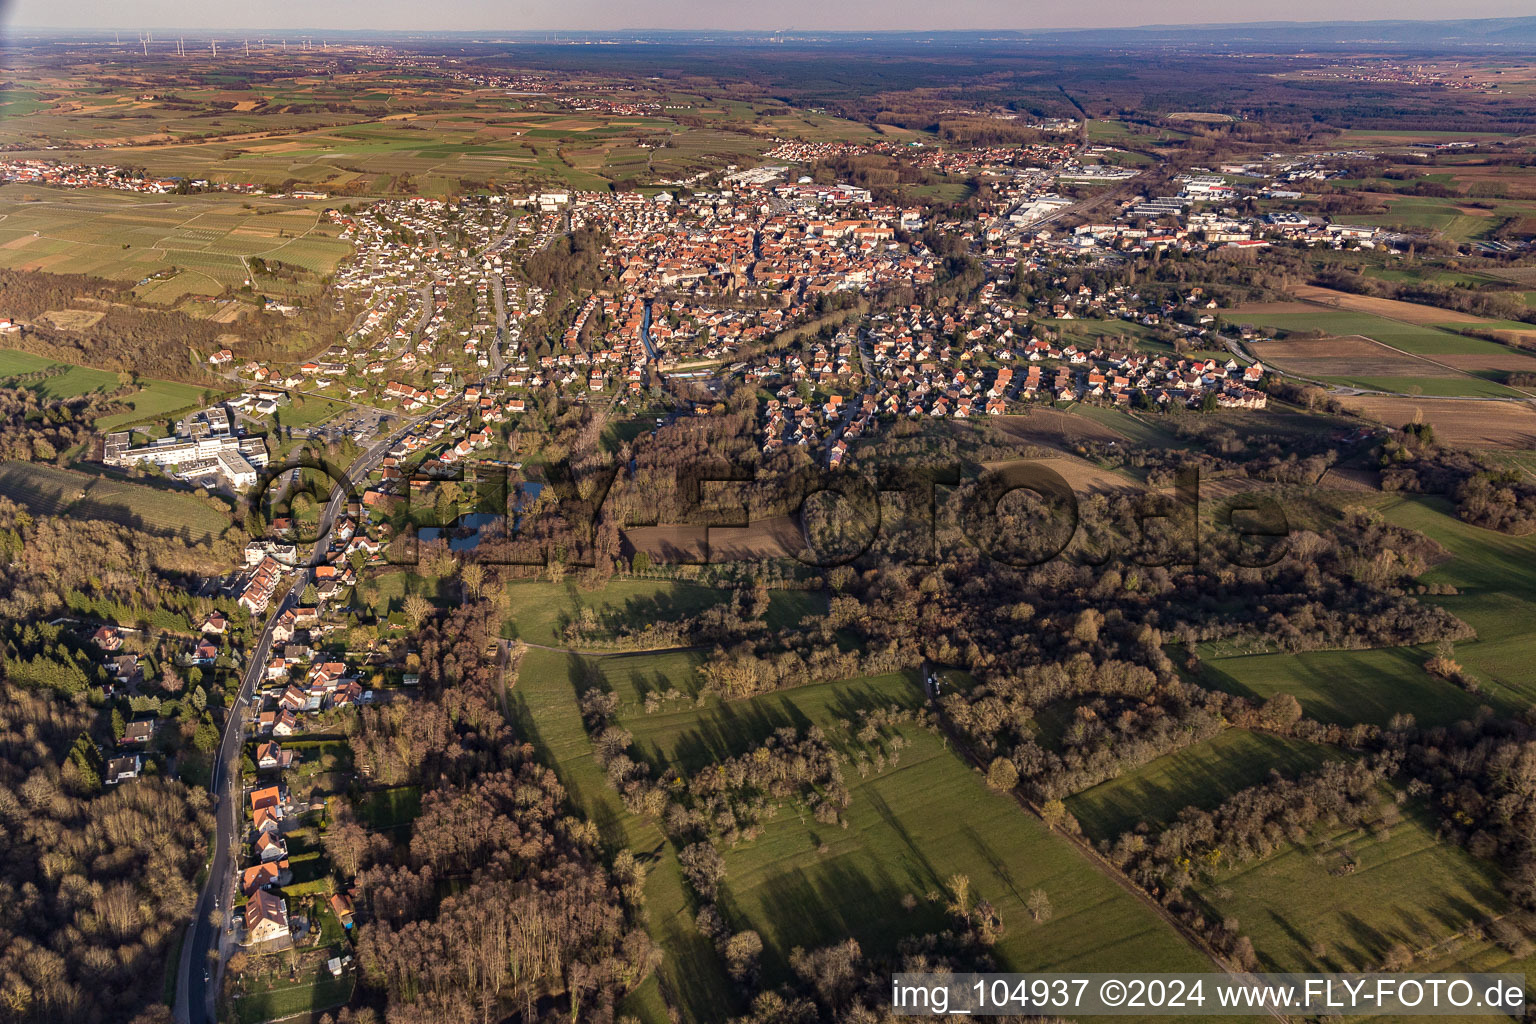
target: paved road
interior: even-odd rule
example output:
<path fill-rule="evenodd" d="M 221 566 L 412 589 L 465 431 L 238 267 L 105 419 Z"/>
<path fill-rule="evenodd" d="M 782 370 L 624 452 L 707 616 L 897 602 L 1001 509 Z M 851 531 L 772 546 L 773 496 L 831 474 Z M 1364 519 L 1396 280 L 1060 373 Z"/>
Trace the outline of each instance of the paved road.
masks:
<path fill-rule="evenodd" d="M 243 789 L 237 755 L 244 745 L 251 701 L 273 646 L 273 633 L 280 614 L 294 604 L 305 569 L 319 563 L 329 547 L 329 533 L 351 493 L 362 483 L 398 440 L 421 423 L 457 401 L 457 397 L 408 422 L 400 430 L 376 443 L 356 460 L 346 474 L 346 487 L 336 487 L 320 518 L 318 536 L 307 560 L 289 575 L 282 593 L 274 604 L 257 643 L 249 653 L 240 689 L 229 713 L 213 771 L 210 791 L 216 799 L 215 847 L 204 887 L 199 897 L 181 952 L 176 991 L 175 1017 L 178 1024 L 202 1024 L 216 1021 L 215 998 L 223 968 L 222 957 L 215 968 L 209 953 L 220 949 L 220 932 L 208 921 L 215 908 L 229 913 L 235 890 L 240 827 L 243 823 Z"/>
<path fill-rule="evenodd" d="M 509 341 L 503 273 L 497 272 L 492 275 L 492 295 L 495 307 L 497 322 L 496 338 L 490 356 L 492 374 L 498 378 L 504 374 L 507 366 L 506 347 Z M 475 252 L 475 258 L 480 259 L 509 250 L 521 218 L 509 217 L 504 229 L 485 246 Z"/>
<path fill-rule="evenodd" d="M 498 273 L 492 277 L 492 293 L 496 317 L 496 331 L 495 340 L 490 353 L 491 368 L 493 375 L 499 377 L 503 375 L 507 366 L 505 351 L 509 341 L 504 283 L 503 276 Z"/>

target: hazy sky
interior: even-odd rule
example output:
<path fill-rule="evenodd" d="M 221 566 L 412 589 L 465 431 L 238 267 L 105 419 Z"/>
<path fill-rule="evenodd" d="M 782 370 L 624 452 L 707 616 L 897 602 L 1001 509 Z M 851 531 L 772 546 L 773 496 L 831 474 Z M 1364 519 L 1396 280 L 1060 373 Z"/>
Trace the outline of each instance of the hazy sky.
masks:
<path fill-rule="evenodd" d="M 626 28 L 739 29 L 935 29 L 1096 27 L 1215 22 L 1466 18 L 1524 16 L 1536 12 L 1530 0 L 1465 0 L 1449 5 L 1442 0 L 1292 0 L 1283 4 L 1251 0 L 1091 0 L 1047 4 L 1032 0 L 606 0 L 263 0 L 254 4 L 217 0 L 0 0 L 7 22 L 16 27 L 109 28 L 164 27 L 226 29 L 542 30 L 561 29 L 605 31 Z"/>

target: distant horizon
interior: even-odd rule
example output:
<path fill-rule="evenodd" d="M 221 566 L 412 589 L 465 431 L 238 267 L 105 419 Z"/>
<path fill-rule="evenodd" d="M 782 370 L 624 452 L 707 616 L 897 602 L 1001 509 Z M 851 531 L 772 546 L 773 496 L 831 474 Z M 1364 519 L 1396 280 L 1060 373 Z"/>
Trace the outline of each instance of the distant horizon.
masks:
<path fill-rule="evenodd" d="M 1235 12 L 1222 0 L 1155 0 L 1140 7 L 1144 19 L 1132 22 L 1119 18 L 1124 6 L 1114 0 L 1084 0 L 1076 6 L 1078 21 L 1066 24 L 1026 23 L 1014 9 L 1008 22 L 980 22 L 983 11 L 995 15 L 996 0 L 951 0 L 947 25 L 921 24 L 916 19 L 932 17 L 932 6 L 911 0 L 855 0 L 831 12 L 813 0 L 789 0 L 776 9 L 777 21 L 765 22 L 743 11 L 741 23 L 709 22 L 723 13 L 700 0 L 649 1 L 619 4 L 611 0 L 574 0 L 520 16 L 516 25 L 488 23 L 482 0 L 443 0 L 433 6 L 432 24 L 422 24 L 422 6 L 405 0 L 336 0 L 320 5 L 283 0 L 264 6 L 273 16 L 253 23 L 188 16 L 252 11 L 248 8 L 222 9 L 188 5 L 182 0 L 129 0 L 106 7 L 97 0 L 1 0 L 0 31 L 96 35 L 127 31 L 227 32 L 452 35 L 471 34 L 605 36 L 656 33 L 699 34 L 826 34 L 882 36 L 917 33 L 1052 33 L 1305 26 L 1464 22 L 1533 18 L 1527 0 L 1483 0 L 1450 17 L 1430 0 L 1367 0 L 1357 17 L 1337 18 L 1332 0 L 1297 0 L 1288 19 L 1265 19 Z M 587 24 L 545 22 L 540 15 L 553 15 Z M 283 20 L 301 8 L 307 25 Z M 103 15 L 124 20 L 103 26 Z M 600 24 L 635 17 L 636 23 Z M 327 14 L 316 17 L 316 6 L 324 6 Z"/>

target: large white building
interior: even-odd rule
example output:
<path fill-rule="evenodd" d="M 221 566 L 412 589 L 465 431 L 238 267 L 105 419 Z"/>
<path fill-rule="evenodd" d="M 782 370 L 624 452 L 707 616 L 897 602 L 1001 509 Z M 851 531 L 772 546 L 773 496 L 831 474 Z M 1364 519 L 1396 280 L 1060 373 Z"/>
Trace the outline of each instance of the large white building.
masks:
<path fill-rule="evenodd" d="M 258 478 L 257 470 L 268 462 L 264 438 L 258 437 L 239 437 L 229 434 L 211 434 L 198 437 L 180 436 L 156 440 L 134 448 L 130 432 L 119 432 L 107 435 L 102 462 L 110 466 L 127 468 L 148 463 L 166 470 L 179 479 L 208 486 L 222 483 L 236 490 L 254 486 Z"/>

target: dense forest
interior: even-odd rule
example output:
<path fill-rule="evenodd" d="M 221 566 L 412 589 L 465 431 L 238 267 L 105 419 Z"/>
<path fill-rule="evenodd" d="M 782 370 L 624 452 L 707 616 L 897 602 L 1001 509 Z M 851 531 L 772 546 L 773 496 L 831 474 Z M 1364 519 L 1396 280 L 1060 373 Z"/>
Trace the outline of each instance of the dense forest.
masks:
<path fill-rule="evenodd" d="M 359 930 L 358 950 L 369 1001 L 383 1009 L 390 1024 L 497 1021 L 510 1010 L 528 1015 L 548 997 L 558 996 L 577 1020 L 613 1021 L 616 1001 L 650 973 L 658 956 L 637 920 L 639 893 L 632 856 L 608 864 L 592 825 L 572 816 L 555 773 L 536 762 L 532 746 L 517 739 L 499 707 L 495 658 L 486 648 L 501 628 L 494 604 L 476 601 L 426 625 L 421 635 L 424 698 L 411 709 L 426 724 L 389 744 L 405 757 L 399 771 L 428 790 L 407 844 L 396 850 L 343 821 L 326 839 L 338 864 L 357 872 L 356 890 L 370 908 L 370 921 Z M 363 724 L 364 736 L 376 734 L 386 724 L 373 719 Z M 377 749 L 367 739 L 355 748 L 369 760 Z"/>
<path fill-rule="evenodd" d="M 61 462 L 71 451 L 87 444 L 95 437 L 94 422 L 100 416 L 127 408 L 118 399 L 132 390 L 125 385 L 112 394 L 91 393 L 64 399 L 46 399 L 39 394 L 39 387 L 50 378 L 66 372 L 62 367 L 52 367 L 11 379 L 12 387 L 0 387 L 0 460 Z"/>
<path fill-rule="evenodd" d="M 0 960 L 6 966 L 2 1018 L 16 1022 L 104 1024 L 129 1020 L 160 996 L 165 961 L 197 898 L 193 876 L 203 865 L 213 821 L 206 794 L 177 781 L 152 777 L 103 793 L 93 733 L 104 733 L 104 715 L 82 702 L 28 690 L 0 675 L 0 891 L 4 897 L 0 923 Z M 159 1020 L 164 1008 L 146 1009 L 144 1021 Z"/>

